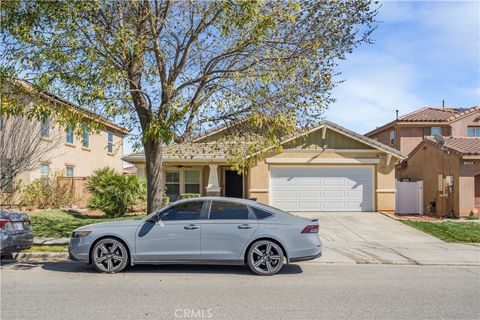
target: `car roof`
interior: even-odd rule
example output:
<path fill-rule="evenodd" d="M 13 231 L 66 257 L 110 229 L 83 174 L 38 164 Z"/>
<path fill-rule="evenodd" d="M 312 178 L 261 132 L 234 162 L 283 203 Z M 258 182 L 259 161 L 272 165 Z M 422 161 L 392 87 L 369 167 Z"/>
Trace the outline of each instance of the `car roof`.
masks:
<path fill-rule="evenodd" d="M 176 203 L 174 204 L 192 201 L 218 201 L 231 202 L 242 203 L 248 205 L 259 205 L 256 201 L 240 198 L 225 197 L 215 196 L 208 196 L 204 197 L 199 197 L 184 199 L 178 200 L 171 203 Z"/>

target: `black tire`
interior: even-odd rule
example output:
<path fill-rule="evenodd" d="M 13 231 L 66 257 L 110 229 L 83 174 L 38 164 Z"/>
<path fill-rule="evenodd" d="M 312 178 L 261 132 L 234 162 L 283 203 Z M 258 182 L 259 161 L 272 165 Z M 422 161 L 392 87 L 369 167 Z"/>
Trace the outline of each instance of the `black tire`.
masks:
<path fill-rule="evenodd" d="M 247 258 L 248 265 L 253 272 L 258 275 L 265 276 L 271 276 L 279 272 L 282 268 L 284 264 L 284 254 L 282 248 L 275 242 L 268 240 L 259 240 L 252 244 L 249 250 Z"/>
<path fill-rule="evenodd" d="M 106 238 L 102 239 L 96 243 L 91 253 L 91 261 L 96 270 L 103 273 L 117 273 L 122 271 L 128 264 L 129 257 L 127 249 L 123 243 L 117 239 L 113 238 Z"/>

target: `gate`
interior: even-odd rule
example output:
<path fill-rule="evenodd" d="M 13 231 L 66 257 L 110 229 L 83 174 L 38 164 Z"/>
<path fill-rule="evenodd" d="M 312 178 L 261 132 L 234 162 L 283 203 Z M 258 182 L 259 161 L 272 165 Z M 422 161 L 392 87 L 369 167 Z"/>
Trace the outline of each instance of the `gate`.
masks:
<path fill-rule="evenodd" d="M 418 214 L 423 215 L 423 181 L 411 182 L 402 182 L 396 179 L 396 213 L 403 214 Z"/>

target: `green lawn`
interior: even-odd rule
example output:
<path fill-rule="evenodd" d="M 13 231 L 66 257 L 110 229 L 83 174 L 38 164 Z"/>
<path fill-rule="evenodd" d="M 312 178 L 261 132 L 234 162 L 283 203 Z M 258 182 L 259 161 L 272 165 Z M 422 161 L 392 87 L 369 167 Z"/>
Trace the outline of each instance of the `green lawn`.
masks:
<path fill-rule="evenodd" d="M 68 245 L 33 245 L 30 249 L 25 252 L 67 252 L 68 250 Z"/>
<path fill-rule="evenodd" d="M 133 219 L 141 219 L 145 216 L 138 216 L 115 218 L 97 218 L 77 216 L 61 210 L 54 210 L 50 211 L 40 211 L 29 213 L 35 237 L 54 237 L 58 238 L 63 237 L 69 237 L 72 231 L 77 228 L 89 224 L 116 220 Z"/>
<path fill-rule="evenodd" d="M 432 235 L 442 240 L 449 242 L 480 243 L 480 223 L 466 222 L 435 222 L 413 221 L 401 221 L 404 223 L 415 228 Z"/>

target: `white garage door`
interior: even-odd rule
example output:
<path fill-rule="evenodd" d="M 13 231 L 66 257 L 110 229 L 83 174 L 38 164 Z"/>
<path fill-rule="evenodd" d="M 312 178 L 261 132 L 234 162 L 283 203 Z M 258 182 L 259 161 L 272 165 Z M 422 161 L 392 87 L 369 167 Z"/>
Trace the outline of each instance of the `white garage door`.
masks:
<path fill-rule="evenodd" d="M 288 211 L 373 211 L 373 206 L 372 200 L 373 196 L 373 178 L 372 167 L 338 167 L 316 166 L 314 167 L 271 167 L 271 175 L 272 205 L 281 209 Z"/>

